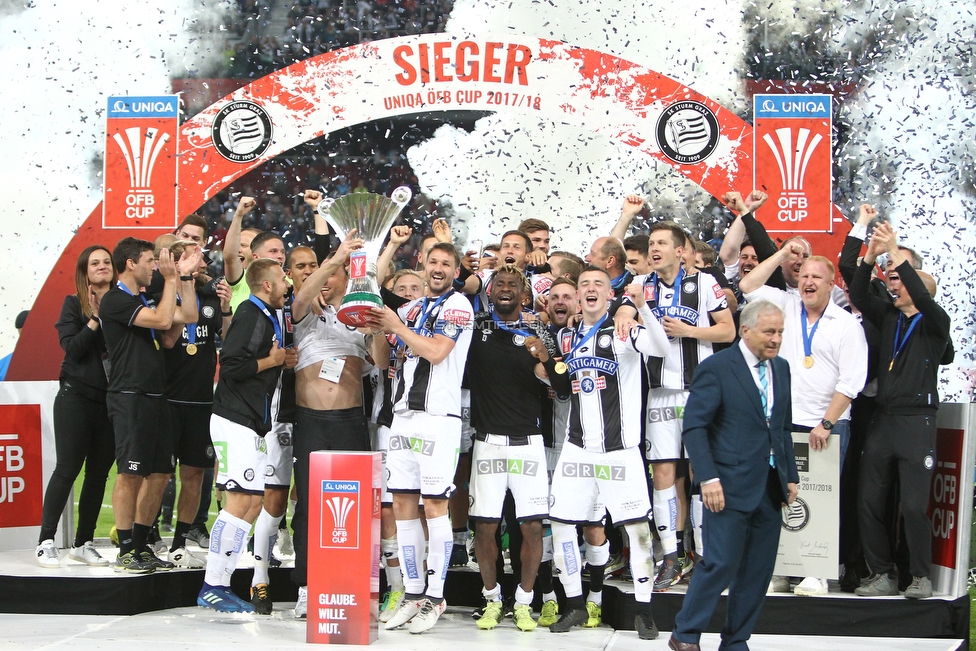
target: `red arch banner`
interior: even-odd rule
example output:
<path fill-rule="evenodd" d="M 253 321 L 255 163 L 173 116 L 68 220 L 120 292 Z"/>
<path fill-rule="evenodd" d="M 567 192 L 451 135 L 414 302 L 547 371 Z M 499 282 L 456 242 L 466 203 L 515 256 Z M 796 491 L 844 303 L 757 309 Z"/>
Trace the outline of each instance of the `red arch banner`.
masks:
<path fill-rule="evenodd" d="M 661 160 L 717 198 L 732 189 L 745 193 L 752 189 L 753 161 L 752 126 L 711 99 L 653 70 L 608 54 L 551 40 L 505 35 L 470 36 L 427 34 L 365 43 L 307 59 L 255 81 L 209 107 L 184 124 L 178 136 L 180 215 L 191 213 L 239 177 L 300 144 L 353 125 L 387 117 L 450 110 L 498 111 L 529 114 L 586 128 Z M 57 378 L 62 355 L 53 326 L 65 295 L 73 292 L 73 267 L 79 253 L 93 242 L 111 246 L 125 236 L 148 237 L 157 233 L 144 230 L 102 230 L 102 204 L 97 205 L 62 254 L 38 295 L 11 361 L 7 380 L 46 380 Z M 836 238 L 826 234 L 810 238 L 818 251 L 839 251 Z"/>

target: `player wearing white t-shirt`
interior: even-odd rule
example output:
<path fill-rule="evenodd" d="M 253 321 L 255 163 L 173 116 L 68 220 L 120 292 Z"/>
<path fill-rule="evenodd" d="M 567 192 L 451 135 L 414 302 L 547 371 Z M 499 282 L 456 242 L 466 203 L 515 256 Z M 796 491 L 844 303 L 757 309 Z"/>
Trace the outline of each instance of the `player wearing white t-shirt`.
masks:
<path fill-rule="evenodd" d="M 387 457 L 389 474 L 388 487 L 393 496 L 400 561 L 406 592 L 404 599 L 386 625 L 386 629 L 395 629 L 409 622 L 409 632 L 420 633 L 433 627 L 445 607 L 443 589 L 453 545 L 451 524 L 447 514 L 448 499 L 455 488 L 453 482 L 459 451 L 461 430 L 461 404 L 460 387 L 471 336 L 472 308 L 467 298 L 451 289 L 460 266 L 460 257 L 453 245 L 439 242 L 429 249 L 425 263 L 428 296 L 407 304 L 394 313 L 390 308 L 372 310 L 377 325 L 400 340 L 397 349 L 398 366 L 394 386 L 394 414 Z M 428 587 L 424 593 L 424 535 L 417 503 L 418 492 L 423 498 L 429 538 L 426 579 Z"/>
<path fill-rule="evenodd" d="M 676 533 L 689 512 L 683 481 L 676 484 L 676 465 L 684 457 L 681 439 L 683 411 L 692 377 L 699 362 L 711 355 L 713 342 L 730 342 L 735 338 L 734 322 L 723 291 L 711 275 L 696 273 L 687 277 L 681 264 L 686 242 L 686 233 L 674 222 L 657 222 L 649 235 L 648 250 L 653 273 L 637 280 L 628 292 L 636 304 L 646 303 L 645 322 L 648 308 L 653 319 L 659 322 L 671 340 L 667 356 L 651 356 L 646 359 L 649 387 L 647 402 L 646 457 L 652 463 L 654 490 L 654 519 L 666 555 L 655 583 L 655 590 L 665 590 L 680 580 L 683 545 Z"/>
<path fill-rule="evenodd" d="M 550 511 L 556 567 L 567 596 L 568 609 L 549 630 L 560 633 L 587 622 L 580 577 L 581 561 L 577 541 L 576 524 L 599 524 L 608 510 L 615 524 L 626 528 L 631 542 L 631 566 L 637 603 L 635 626 L 641 638 L 652 639 L 658 636 L 650 611 L 653 565 L 648 517 L 651 509 L 639 446 L 641 410 L 639 396 L 628 395 L 633 384 L 639 387 L 643 355 L 662 356 L 668 353 L 667 337 L 660 324 L 651 318 L 646 326 L 635 326 L 623 339 L 617 338 L 607 309 L 613 294 L 610 277 L 606 270 L 590 267 L 580 275 L 577 295 L 582 308 L 582 324 L 561 329 L 557 341 L 564 360 L 548 377 L 557 393 L 572 394 L 568 436 L 557 463 L 550 493 Z"/>

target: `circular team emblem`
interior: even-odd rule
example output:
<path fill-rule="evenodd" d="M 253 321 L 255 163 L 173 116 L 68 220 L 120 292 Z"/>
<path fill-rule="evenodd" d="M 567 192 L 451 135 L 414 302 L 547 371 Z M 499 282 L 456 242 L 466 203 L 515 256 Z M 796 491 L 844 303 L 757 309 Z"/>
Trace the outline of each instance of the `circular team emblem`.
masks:
<path fill-rule="evenodd" d="M 208 459 L 212 459 L 214 458 L 215 452 L 213 446 L 211 445 L 212 446 L 207 446 L 206 453 L 206 455 Z"/>
<path fill-rule="evenodd" d="M 244 472 L 244 476 L 245 480 L 249 482 L 253 481 L 255 474 L 253 469 L 248 468 Z"/>
<path fill-rule="evenodd" d="M 593 379 L 589 377 L 585 377 L 580 382 L 580 390 L 585 394 L 590 394 L 594 391 L 595 387 L 595 383 Z"/>
<path fill-rule="evenodd" d="M 273 477 L 275 473 L 275 466 L 271 464 L 270 464 L 266 466 L 265 475 L 265 477 Z"/>
<path fill-rule="evenodd" d="M 715 114 L 704 104 L 694 101 L 682 101 L 671 105 L 662 113 L 657 123 L 656 133 L 658 146 L 666 157 L 679 164 L 695 164 L 705 159 L 714 152 L 718 144 L 719 126 Z"/>
<path fill-rule="evenodd" d="M 554 505 L 556 500 L 555 499 L 554 495 L 550 494 L 549 499 L 549 508 L 551 509 Z"/>
<path fill-rule="evenodd" d="M 935 464 L 934 459 L 932 455 L 927 455 L 923 461 L 925 469 L 928 470 L 932 470 Z"/>
<path fill-rule="evenodd" d="M 458 333 L 458 326 L 454 323 L 449 321 L 445 321 L 443 325 L 442 330 L 445 335 L 453 339 Z"/>
<path fill-rule="evenodd" d="M 525 337 L 519 334 L 515 334 L 513 337 L 513 342 L 515 346 L 523 346 L 525 342 Z"/>
<path fill-rule="evenodd" d="M 601 335 L 598 341 L 598 345 L 603 348 L 607 348 L 611 346 L 612 342 L 611 336 L 607 334 L 603 334 L 605 335 Z"/>
<path fill-rule="evenodd" d="M 202 311 L 204 317 L 208 319 L 212 318 L 215 313 L 214 307 L 207 305 L 209 306 L 203 306 Z"/>
<path fill-rule="evenodd" d="M 695 283 L 692 281 L 688 281 L 683 284 L 682 288 L 683 292 L 688 293 L 688 294 L 693 293 L 696 289 Z"/>
<path fill-rule="evenodd" d="M 220 110 L 214 119 L 212 127 L 212 139 L 215 149 L 223 156 L 234 163 L 245 163 L 255 160 L 265 153 L 270 146 L 273 132 L 272 123 L 268 114 L 262 106 L 250 101 L 242 100 L 229 103 Z"/>
<path fill-rule="evenodd" d="M 806 527 L 810 519 L 810 510 L 806 502 L 802 498 L 797 497 L 792 505 L 787 506 L 782 512 L 782 525 L 783 529 L 793 532 L 800 531 Z"/>

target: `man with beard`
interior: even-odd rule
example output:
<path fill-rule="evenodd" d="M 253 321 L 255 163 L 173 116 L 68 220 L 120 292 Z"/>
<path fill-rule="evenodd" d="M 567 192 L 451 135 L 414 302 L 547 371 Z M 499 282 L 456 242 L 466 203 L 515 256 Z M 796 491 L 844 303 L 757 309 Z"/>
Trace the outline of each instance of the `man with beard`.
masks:
<path fill-rule="evenodd" d="M 299 587 L 299 598 L 295 608 L 296 616 L 305 617 L 307 610 L 308 490 L 310 452 L 322 450 L 369 451 L 369 432 L 363 405 L 362 377 L 367 348 L 366 336 L 353 327 L 347 326 L 338 320 L 337 311 L 345 294 L 348 278 L 345 265 L 352 251 L 362 248 L 363 242 L 352 230 L 334 254 L 302 283 L 292 305 L 292 318 L 298 355 L 296 370 L 296 391 L 297 403 L 294 433 L 295 483 L 298 499 L 292 522 L 296 557 L 292 579 Z M 312 313 L 315 304 L 321 307 L 321 314 Z"/>
<path fill-rule="evenodd" d="M 545 471 L 546 463 L 541 426 L 543 385 L 534 374 L 539 361 L 554 367 L 555 342 L 540 320 L 522 321 L 522 306 L 526 282 L 521 270 L 513 265 L 502 265 L 493 276 L 490 298 L 492 311 L 477 313 L 467 363 L 467 385 L 471 392 L 471 421 L 476 431 L 473 449 L 469 518 L 475 522 L 475 548 L 478 559 L 494 559 L 498 556 L 495 534 L 501 520 L 506 492 L 511 490 L 522 535 L 520 554 L 520 582 L 515 592 L 514 622 L 521 631 L 535 630 L 537 624 L 532 618 L 533 589 L 542 554 L 542 520 L 547 516 L 548 488 Z M 483 593 L 487 604 L 476 625 L 483 630 L 493 629 L 504 616 L 495 563 L 482 561 L 479 565 L 484 584 Z"/>
<path fill-rule="evenodd" d="M 165 363 L 158 335 L 172 326 L 177 311 L 183 322 L 196 322 L 196 301 L 186 301 L 177 308 L 177 291 L 186 296 L 194 296 L 192 275 L 200 261 L 199 248 L 176 264 L 169 249 L 162 249 L 159 258 L 159 270 L 164 279 L 163 292 L 157 305 L 141 291 L 150 284 L 157 265 L 150 242 L 125 237 L 116 246 L 112 256 L 119 282 L 103 296 L 99 313 L 112 366 L 107 392 L 107 409 L 115 431 L 118 474 L 112 500 L 121 551 L 113 567 L 118 572 L 146 573 L 173 567 L 172 563 L 158 559 L 148 548 L 147 539 L 160 505 L 163 491 L 173 470 L 173 437 L 168 430 L 168 406 L 165 399 Z"/>
<path fill-rule="evenodd" d="M 398 338 L 397 354 L 398 364 L 394 389 L 394 416 L 390 434 L 390 449 L 388 454 L 389 490 L 393 495 L 400 563 L 404 576 L 406 596 L 385 626 L 390 631 L 408 623 L 410 633 L 421 633 L 432 628 L 446 607 L 442 594 L 453 545 L 452 527 L 447 514 L 448 500 L 455 489 L 453 482 L 460 445 L 461 429 L 461 380 L 472 334 L 470 327 L 473 315 L 469 301 L 453 290 L 452 285 L 459 272 L 460 256 L 452 244 L 437 242 L 428 252 L 424 267 L 429 292 L 424 299 L 410 302 L 395 312 L 389 308 L 372 310 L 378 328 Z M 425 594 L 423 568 L 424 533 L 419 517 L 417 494 L 422 495 L 429 536 L 429 553 L 427 559 L 427 586 Z"/>
<path fill-rule="evenodd" d="M 238 597 L 230 590 L 230 580 L 252 524 L 261 510 L 265 489 L 264 470 L 268 463 L 265 436 L 271 429 L 273 424 L 268 406 L 286 356 L 282 343 L 281 326 L 273 311 L 282 308 L 289 288 L 280 265 L 272 260 L 254 260 L 249 267 L 244 277 L 251 291 L 250 298 L 239 306 L 222 346 L 220 377 L 214 397 L 211 434 L 218 461 L 217 487 L 225 491 L 224 506 L 213 526 L 204 584 L 198 596 L 197 605 L 225 612 L 254 612 L 256 607 Z"/>
<path fill-rule="evenodd" d="M 550 504 L 555 563 L 567 597 L 568 611 L 549 627 L 551 632 L 566 632 L 590 619 L 582 600 L 581 565 L 576 529 L 577 524 L 599 525 L 608 510 L 615 524 L 625 528 L 631 541 L 631 564 L 637 605 L 635 627 L 641 639 L 654 639 L 659 635 L 650 612 L 653 566 L 648 518 L 651 510 L 640 447 L 642 355 L 662 357 L 668 353 L 667 335 L 637 295 L 639 310 L 646 316 L 647 327 L 635 326 L 622 338 L 616 337 L 608 309 L 613 294 L 610 275 L 603 269 L 590 267 L 581 274 L 577 295 L 582 307 L 581 324 L 561 329 L 557 338 L 563 361 L 545 370 L 557 394 L 572 396 L 567 440 L 561 452 L 552 481 Z"/>

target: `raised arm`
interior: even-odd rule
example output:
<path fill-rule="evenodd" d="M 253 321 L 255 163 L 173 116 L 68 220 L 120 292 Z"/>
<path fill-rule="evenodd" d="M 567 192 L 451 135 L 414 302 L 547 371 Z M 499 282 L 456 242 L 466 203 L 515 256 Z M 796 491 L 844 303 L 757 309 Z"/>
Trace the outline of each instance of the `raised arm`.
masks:
<path fill-rule="evenodd" d="M 644 205 L 643 198 L 635 194 L 631 194 L 626 196 L 623 202 L 621 214 L 618 220 L 611 231 L 610 236 L 623 241 L 632 223 L 635 216 L 640 212 Z"/>
<path fill-rule="evenodd" d="M 176 293 L 179 280 L 179 272 L 173 260 L 171 250 L 164 248 L 159 253 L 158 268 L 165 281 L 162 295 L 155 309 L 142 309 L 137 312 L 133 322 L 135 326 L 162 331 L 168 330 L 172 326 L 176 305 Z"/>
<path fill-rule="evenodd" d="M 791 259 L 796 260 L 800 259 L 803 253 L 803 247 L 794 241 L 764 260 L 746 276 L 740 278 L 739 287 L 744 295 L 754 292 L 764 285 L 773 273 L 780 269 L 780 265 L 784 262 Z"/>
<path fill-rule="evenodd" d="M 387 276 L 389 267 L 396 253 L 403 244 L 408 241 L 412 234 L 412 229 L 407 226 L 393 226 L 390 232 L 390 238 L 387 245 L 381 254 L 377 262 L 377 283 L 382 286 Z"/>
<path fill-rule="evenodd" d="M 332 257 L 304 281 L 299 292 L 295 295 L 292 306 L 292 317 L 294 322 L 301 321 L 309 312 L 313 303 L 320 294 L 323 286 L 326 282 L 348 259 L 351 252 L 360 249 L 364 244 L 363 240 L 356 237 L 357 230 L 353 229 L 349 232 Z"/>
<path fill-rule="evenodd" d="M 866 236 L 867 226 L 878 216 L 875 208 L 868 204 L 861 204 L 859 211 L 859 217 L 846 238 L 839 260 L 838 269 L 846 284 L 850 286 L 857 268 L 857 260 Z"/>
<path fill-rule="evenodd" d="M 728 208 L 736 213 L 737 217 L 732 223 L 724 237 L 720 252 L 720 258 L 725 266 L 732 267 L 737 263 L 742 243 L 746 234 L 746 228 L 743 221 L 745 215 L 752 213 L 764 204 L 768 197 L 766 193 L 757 190 L 753 190 L 748 197 L 744 200 L 739 192 L 728 192 L 722 198 L 726 203 Z"/>
<path fill-rule="evenodd" d="M 241 240 L 242 221 L 244 216 L 252 211 L 257 202 L 252 197 L 242 196 L 236 209 L 224 240 L 223 256 L 224 260 L 224 275 L 230 285 L 235 285 L 243 280 L 244 267 L 239 258 L 239 252 Z"/>

